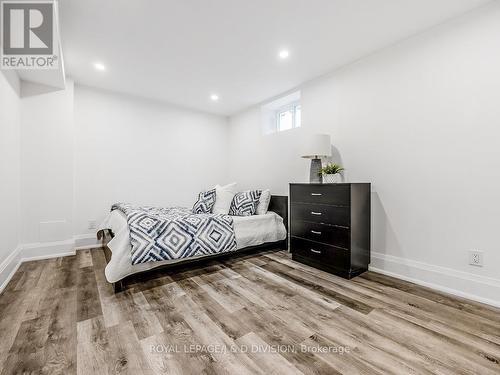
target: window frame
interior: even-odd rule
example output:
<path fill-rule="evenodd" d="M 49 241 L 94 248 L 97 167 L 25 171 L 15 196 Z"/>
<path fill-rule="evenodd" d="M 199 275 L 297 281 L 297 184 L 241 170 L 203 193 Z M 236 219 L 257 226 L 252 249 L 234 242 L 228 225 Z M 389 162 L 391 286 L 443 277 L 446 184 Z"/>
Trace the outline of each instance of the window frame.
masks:
<path fill-rule="evenodd" d="M 276 133 L 278 133 L 294 129 L 301 128 L 301 121 L 297 125 L 297 108 L 300 107 L 301 112 L 301 101 L 294 101 L 283 106 L 275 110 L 275 125 Z M 292 112 L 292 127 L 288 129 L 281 129 L 280 124 L 280 115 L 285 112 Z M 302 112 L 301 115 L 302 118 Z"/>

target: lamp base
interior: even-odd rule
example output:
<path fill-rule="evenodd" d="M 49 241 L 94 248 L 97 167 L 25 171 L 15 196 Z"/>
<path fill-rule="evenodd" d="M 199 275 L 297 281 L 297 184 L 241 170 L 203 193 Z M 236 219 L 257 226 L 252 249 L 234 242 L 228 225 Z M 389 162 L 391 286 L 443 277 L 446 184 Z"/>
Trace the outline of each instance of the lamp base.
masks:
<path fill-rule="evenodd" d="M 322 164 L 321 159 L 312 159 L 311 161 L 310 174 L 310 183 L 322 183 L 323 181 L 322 175 L 321 172 Z"/>

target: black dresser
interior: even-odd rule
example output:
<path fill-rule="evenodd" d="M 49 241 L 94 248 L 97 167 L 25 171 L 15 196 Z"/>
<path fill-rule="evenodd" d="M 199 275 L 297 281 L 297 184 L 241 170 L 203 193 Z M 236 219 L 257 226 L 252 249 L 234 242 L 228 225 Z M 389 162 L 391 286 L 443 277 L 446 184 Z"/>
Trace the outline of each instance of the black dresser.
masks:
<path fill-rule="evenodd" d="M 370 235 L 371 183 L 346 183 L 344 184 L 290 184 L 291 226 L 291 239 L 290 246 L 292 254 L 292 259 L 335 274 L 349 279 L 366 271 L 370 262 Z"/>

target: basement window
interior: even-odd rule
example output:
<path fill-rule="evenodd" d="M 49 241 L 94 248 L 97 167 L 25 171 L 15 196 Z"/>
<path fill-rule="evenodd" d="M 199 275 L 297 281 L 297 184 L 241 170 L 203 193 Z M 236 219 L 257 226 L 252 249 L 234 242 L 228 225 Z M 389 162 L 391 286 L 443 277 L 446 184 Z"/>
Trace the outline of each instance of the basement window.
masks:
<path fill-rule="evenodd" d="M 301 127 L 301 114 L 300 91 L 298 91 L 268 103 L 262 107 L 263 125 L 263 130 L 264 134 L 268 134 L 281 132 Z"/>
<path fill-rule="evenodd" d="M 300 127 L 301 123 L 300 124 L 301 116 L 301 106 L 299 102 L 298 104 L 294 104 L 284 107 L 277 111 L 276 119 L 277 121 L 276 127 L 278 131 L 283 131 L 295 128 Z"/>

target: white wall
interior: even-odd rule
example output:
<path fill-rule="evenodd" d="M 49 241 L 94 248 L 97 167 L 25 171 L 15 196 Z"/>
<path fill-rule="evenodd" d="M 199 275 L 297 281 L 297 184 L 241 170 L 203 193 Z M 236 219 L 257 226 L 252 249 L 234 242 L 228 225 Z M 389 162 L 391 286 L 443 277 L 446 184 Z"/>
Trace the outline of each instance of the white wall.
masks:
<path fill-rule="evenodd" d="M 21 214 L 22 218 L 21 243 L 32 249 L 30 256 L 36 256 L 38 248 L 50 243 L 66 241 L 63 251 L 71 250 L 76 236 L 78 246 L 94 242 L 94 230 L 87 229 L 89 220 L 95 220 L 98 224 L 104 218 L 113 202 L 124 201 L 141 204 L 178 205 L 192 205 L 198 192 L 204 188 L 228 181 L 228 126 L 226 118 L 181 109 L 157 102 L 76 86 L 68 79 L 66 90 L 56 90 L 40 85 L 23 83 L 21 87 Z M 51 245 L 47 245 L 45 251 L 50 252 Z"/>
<path fill-rule="evenodd" d="M 79 235 L 93 232 L 88 230 L 88 220 L 101 221 L 109 211 L 111 204 L 118 201 L 123 201 L 137 204 L 176 205 L 188 206 L 193 204 L 198 193 L 201 189 L 228 182 L 228 126 L 226 118 L 181 109 L 157 102 L 76 86 L 75 91 L 76 156 L 75 163 L 75 219 L 74 234 Z"/>
<path fill-rule="evenodd" d="M 66 89 L 58 91 L 44 90 L 44 86 L 26 83 L 22 84 L 21 117 L 21 191 L 22 225 L 21 240 L 23 244 L 72 240 L 73 204 L 73 159 L 74 155 L 73 86 L 72 81 L 67 80 Z"/>
<path fill-rule="evenodd" d="M 307 133 L 329 133 L 339 153 L 336 158 L 345 165 L 348 181 L 368 181 L 373 183 L 373 265 L 380 269 L 456 292 L 500 303 L 500 249 L 497 235 L 500 207 L 499 193 L 500 189 L 500 48 L 500 3 L 491 6 L 371 56 L 302 87 L 303 128 L 271 136 L 261 136 L 260 109 L 254 108 L 230 119 L 232 152 L 231 177 L 248 185 L 256 183 L 262 187 L 266 182 L 276 193 L 286 192 L 289 181 L 306 181 L 308 162 L 299 158 L 299 146 Z M 467 252 L 470 248 L 484 251 L 485 266 L 481 268 L 469 266 Z"/>
<path fill-rule="evenodd" d="M 306 168 L 309 161 L 300 158 L 300 148 L 303 136 L 306 132 L 304 128 L 293 129 L 286 132 L 263 135 L 261 107 L 257 107 L 230 118 L 230 130 L 231 158 L 230 168 L 231 178 L 238 183 L 241 190 L 255 188 L 270 188 L 273 194 L 288 194 L 288 183 L 304 181 Z"/>
<path fill-rule="evenodd" d="M 19 80 L 17 76 L 14 72 L 0 72 L 0 206 L 2 210 L 0 217 L 0 274 L 3 270 L 2 263 L 7 257 L 15 251 L 19 243 L 20 194 L 20 165 L 19 161 L 20 153 L 20 113 Z M 2 280 L 0 276 L 0 285 Z"/>

